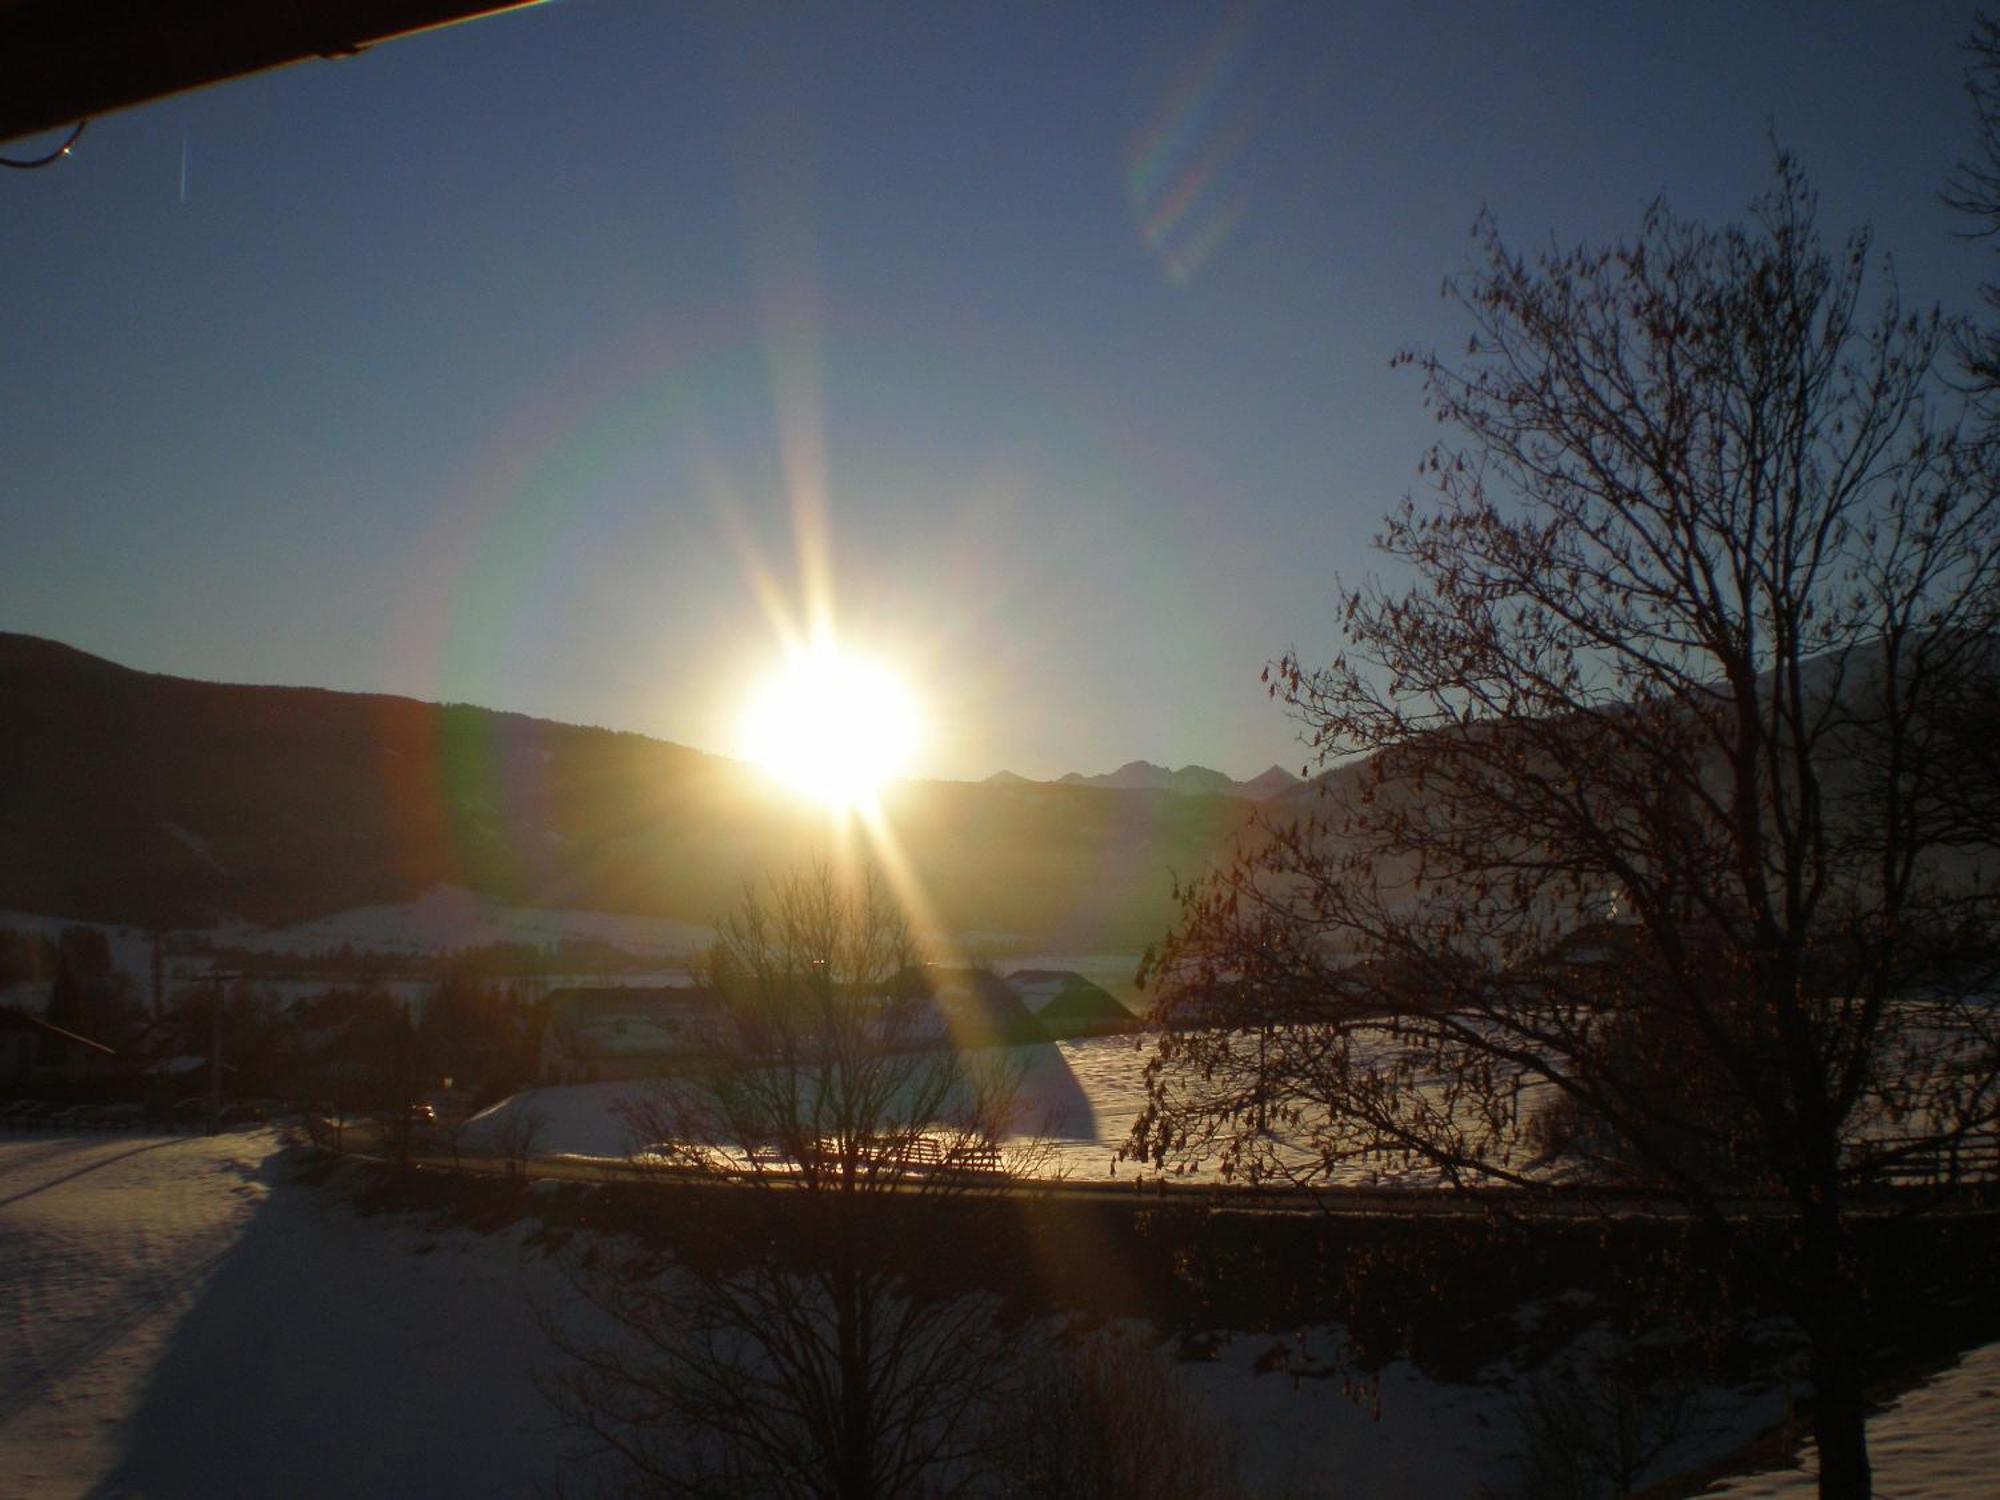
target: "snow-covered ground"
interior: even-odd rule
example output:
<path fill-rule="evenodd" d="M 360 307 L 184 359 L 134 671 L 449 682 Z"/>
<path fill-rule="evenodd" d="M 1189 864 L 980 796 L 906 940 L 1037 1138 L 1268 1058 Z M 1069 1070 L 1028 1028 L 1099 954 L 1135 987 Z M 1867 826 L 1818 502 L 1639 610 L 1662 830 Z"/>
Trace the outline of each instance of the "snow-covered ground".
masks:
<path fill-rule="evenodd" d="M 1036 1170 L 1077 1182 L 1129 1181 L 1153 1173 L 1136 1162 L 1115 1159 L 1145 1103 L 1144 1070 L 1153 1040 L 1143 1035 L 1089 1038 L 968 1053 L 971 1065 L 1017 1069 L 1018 1088 L 1012 1138 L 1017 1145 L 1034 1138 L 1047 1147 L 1047 1161 Z M 541 1118 L 533 1154 L 622 1158 L 648 1143 L 634 1140 L 624 1107 L 657 1087 L 646 1081 L 532 1088 L 499 1103 L 469 1122 L 462 1144 L 476 1150 L 496 1148 L 510 1118 L 530 1111 Z M 1431 1185 L 1437 1174 L 1415 1166 L 1400 1172 L 1355 1164 L 1344 1175 L 1353 1185 Z M 1189 1181 L 1212 1180 L 1216 1174 L 1212 1160 L 1205 1169 L 1185 1173 Z"/>
<path fill-rule="evenodd" d="M 532 1222 L 492 1234 L 428 1229 L 412 1216 L 358 1217 L 338 1194 L 293 1182 L 290 1159 L 269 1131 L 221 1137 L 0 1138 L 0 1498 L 38 1500 L 77 1496 L 526 1496 L 560 1471 L 565 1442 L 536 1395 L 531 1372 L 546 1356 L 531 1305 L 571 1306 L 558 1266 L 529 1244 Z M 1289 1495 L 1368 1493 L 1388 1497 L 1463 1493 L 1504 1468 L 1510 1429 L 1504 1396 L 1489 1389 L 1441 1386 L 1400 1365 L 1384 1373 L 1379 1398 L 1344 1394 L 1341 1382 L 1254 1372 L 1268 1337 L 1228 1341 L 1212 1361 L 1174 1367 L 1195 1401 L 1238 1438 L 1249 1479 Z"/>
<path fill-rule="evenodd" d="M 2000 1494 L 2000 1343 L 1973 1350 L 1953 1365 L 1905 1394 L 1869 1421 L 1868 1432 L 1876 1494 L 1900 1500 L 1953 1500 Z M 1733 1478 L 1707 1487 L 1701 1494 L 1735 1500 L 1810 1500 L 1817 1495 L 1816 1452 L 1808 1442 L 1792 1467 Z"/>
<path fill-rule="evenodd" d="M 1054 1156 L 1049 1168 L 1077 1181 L 1105 1180 L 1113 1176 L 1114 1155 L 1144 1103 L 1143 1056 L 1130 1037 L 1109 1037 L 971 1053 L 974 1066 L 988 1064 L 1019 1069 L 1015 1140 L 1047 1137 Z M 625 1110 L 630 1102 L 643 1099 L 657 1086 L 646 1081 L 533 1088 L 501 1102 L 468 1123 L 462 1143 L 474 1150 L 496 1147 L 510 1117 L 531 1112 L 541 1118 L 534 1154 L 622 1158 L 649 1142 L 634 1140 Z M 1130 1176 L 1134 1166 L 1122 1163 L 1119 1175 Z"/>
<path fill-rule="evenodd" d="M 295 1159 L 270 1131 L 213 1137 L 0 1138 L 0 1500 L 143 1496 L 528 1496 L 563 1472 L 566 1435 L 552 1425 L 532 1380 L 547 1358 L 533 1308 L 578 1315 L 560 1268 L 535 1241 L 532 1218 L 491 1233 L 430 1227 L 414 1215 L 359 1216 L 340 1193 L 294 1180 Z M 1224 1341 L 1210 1360 L 1173 1366 L 1174 1379 L 1236 1444 L 1246 1481 L 1260 1494 L 1410 1497 L 1507 1492 L 1519 1433 L 1514 1397 L 1500 1382 L 1449 1386 L 1395 1363 L 1363 1390 L 1341 1377 L 1337 1331 L 1315 1330 L 1301 1341 L 1242 1336 Z M 2000 1344 L 1978 1351 L 1874 1422 L 1880 1493 L 1931 1499 L 1987 1493 L 2000 1458 L 2000 1424 L 1994 1423 Z M 1743 1480 L 1711 1492 L 1737 1497 L 1806 1494 L 1798 1475 Z M 1704 1448 L 1742 1436 L 1742 1415 L 1722 1410 Z"/>
<path fill-rule="evenodd" d="M 564 1285 L 554 1265 L 520 1248 L 525 1226 L 498 1235 L 428 1234 L 408 1219 L 359 1219 L 337 1196 L 294 1184 L 274 1135 L 265 1132 L 204 1138 L 119 1137 L 0 1139 L 0 1495 L 12 1500 L 83 1496 L 318 1497 L 529 1494 L 558 1451 L 530 1373 L 541 1347 L 528 1296 L 559 1297 Z"/>

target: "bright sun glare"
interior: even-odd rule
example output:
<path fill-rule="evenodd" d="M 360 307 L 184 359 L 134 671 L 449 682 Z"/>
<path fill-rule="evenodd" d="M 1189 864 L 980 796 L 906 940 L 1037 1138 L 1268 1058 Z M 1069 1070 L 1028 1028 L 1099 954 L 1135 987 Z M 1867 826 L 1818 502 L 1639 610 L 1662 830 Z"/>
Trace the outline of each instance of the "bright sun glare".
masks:
<path fill-rule="evenodd" d="M 743 750 L 751 760 L 792 787 L 839 809 L 869 801 L 883 782 L 907 770 L 922 729 L 915 701 L 894 674 L 877 662 L 855 658 L 827 644 L 794 656 L 785 671 L 764 685 L 753 700 L 743 723 Z"/>

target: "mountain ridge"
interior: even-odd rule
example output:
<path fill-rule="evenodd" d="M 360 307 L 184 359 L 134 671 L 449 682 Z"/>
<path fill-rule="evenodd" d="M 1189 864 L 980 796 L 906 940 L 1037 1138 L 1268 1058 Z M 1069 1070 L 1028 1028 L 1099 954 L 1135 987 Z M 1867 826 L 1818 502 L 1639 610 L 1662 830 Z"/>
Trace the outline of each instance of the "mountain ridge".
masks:
<path fill-rule="evenodd" d="M 1275 764 L 1247 782 L 1235 780 L 1212 768 L 1191 764 L 1175 769 L 1136 759 L 1108 773 L 1091 776 L 1072 771 L 1047 784 L 1130 790 L 1159 790 L 1182 796 L 1227 796 L 1263 801 L 1292 791 L 1306 782 Z"/>
<path fill-rule="evenodd" d="M 512 904 L 631 913 L 709 924 L 740 901 L 744 883 L 805 860 L 832 857 L 840 845 L 823 810 L 777 792 L 763 773 L 729 759 L 635 733 L 572 725 L 506 711 L 323 688 L 227 684 L 139 671 L 54 641 L 0 633 L 0 909 L 141 925 L 204 926 L 226 916 L 274 926 L 348 909 L 401 902 L 443 885 Z M 1173 883 L 1214 861 L 1250 818 L 1248 800 L 1072 786 L 921 781 L 885 787 L 881 801 L 903 855 L 939 920 L 953 930 L 1008 932 L 1055 944 L 1145 945 L 1172 921 Z"/>

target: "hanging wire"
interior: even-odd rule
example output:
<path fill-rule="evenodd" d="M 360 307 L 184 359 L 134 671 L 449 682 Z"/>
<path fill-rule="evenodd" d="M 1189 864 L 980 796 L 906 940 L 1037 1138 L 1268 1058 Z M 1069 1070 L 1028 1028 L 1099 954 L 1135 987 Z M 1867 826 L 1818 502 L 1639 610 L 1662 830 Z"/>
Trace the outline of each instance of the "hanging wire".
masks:
<path fill-rule="evenodd" d="M 62 144 L 44 156 L 26 160 L 0 156 L 0 166 L 17 170 L 35 170 L 49 166 L 70 154 L 72 148 L 83 134 L 89 122 L 87 119 L 78 122 Z"/>

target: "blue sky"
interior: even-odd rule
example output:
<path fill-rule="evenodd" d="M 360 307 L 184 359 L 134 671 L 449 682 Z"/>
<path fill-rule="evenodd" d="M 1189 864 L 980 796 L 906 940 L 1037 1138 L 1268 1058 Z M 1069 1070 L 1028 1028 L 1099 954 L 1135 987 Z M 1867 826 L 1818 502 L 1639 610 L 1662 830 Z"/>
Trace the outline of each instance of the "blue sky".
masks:
<path fill-rule="evenodd" d="M 1369 539 L 1434 436 L 1395 350 L 1463 339 L 1438 284 L 1464 266 L 1482 203 L 1521 246 L 1621 234 L 1658 193 L 1687 215 L 1734 219 L 1769 179 L 1772 136 L 1801 155 L 1835 234 L 1868 221 L 1909 297 L 1969 310 L 1991 252 L 1958 238 L 1936 192 L 1972 134 L 1959 83 L 1967 5 L 764 6 L 572 0 L 107 116 L 60 168 L 1 180 L 0 628 L 44 634 L 152 671 L 462 699 L 732 751 L 738 714 L 814 576 L 825 577 L 842 634 L 899 664 L 929 705 L 928 774 L 1098 772 L 1135 757 L 1249 773 L 1303 756 L 1257 675 L 1286 646 L 1332 652 L 1331 582 L 1370 571 Z"/>

